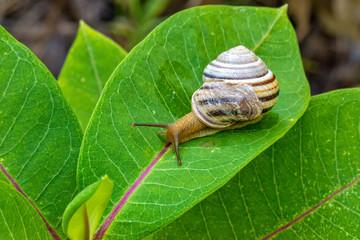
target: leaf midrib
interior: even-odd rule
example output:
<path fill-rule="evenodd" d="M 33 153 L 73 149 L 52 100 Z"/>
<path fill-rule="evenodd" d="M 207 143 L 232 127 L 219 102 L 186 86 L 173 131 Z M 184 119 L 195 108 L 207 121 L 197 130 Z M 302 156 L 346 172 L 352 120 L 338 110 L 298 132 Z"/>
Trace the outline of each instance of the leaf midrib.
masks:
<path fill-rule="evenodd" d="M 303 213 L 291 221 L 286 224 L 281 226 L 268 235 L 263 238 L 263 240 L 265 240 L 269 239 L 279 233 L 289 228 L 296 223 L 310 214 L 314 212 L 323 205 L 328 202 L 336 196 L 348 189 L 352 186 L 356 184 L 360 179 L 360 176 L 359 176 L 342 188 L 339 189 L 333 193 L 328 197 L 323 200 L 319 203 L 313 207 L 307 210 Z"/>
<path fill-rule="evenodd" d="M 285 5 L 278 10 L 278 14 L 272 23 L 267 31 L 257 44 L 253 47 L 251 51 L 255 52 L 257 48 L 261 45 L 270 34 L 275 25 L 283 14 L 285 13 L 287 9 L 287 5 Z"/>
<path fill-rule="evenodd" d="M 87 36 L 85 31 L 83 29 L 82 34 L 84 39 L 86 44 L 85 44 L 90 56 L 90 61 L 95 77 L 97 85 L 99 92 L 99 96 L 100 96 L 103 89 L 102 83 L 100 78 L 99 75 L 97 67 L 95 63 L 94 55 L 91 48 L 90 44 L 89 44 Z"/>
<path fill-rule="evenodd" d="M 11 177 L 4 167 L 0 164 L 0 170 L 19 193 L 25 197 L 26 201 L 28 201 L 31 205 L 36 211 L 43 221 L 44 222 L 49 233 L 55 240 L 61 240 L 61 239 L 56 232 L 50 225 L 46 220 L 39 210 L 35 205 L 28 197 L 25 192 L 21 189 L 20 185 Z"/>
<path fill-rule="evenodd" d="M 150 173 L 152 169 L 160 159 L 168 150 L 170 146 L 170 143 L 167 143 L 161 151 L 156 156 L 150 163 L 147 167 L 135 181 L 127 190 L 120 200 L 114 207 L 108 216 L 98 230 L 92 239 L 95 240 L 99 240 L 103 238 L 110 225 L 111 225 L 115 218 L 122 208 L 126 203 L 128 199 L 133 193 L 141 184 L 145 177 Z"/>

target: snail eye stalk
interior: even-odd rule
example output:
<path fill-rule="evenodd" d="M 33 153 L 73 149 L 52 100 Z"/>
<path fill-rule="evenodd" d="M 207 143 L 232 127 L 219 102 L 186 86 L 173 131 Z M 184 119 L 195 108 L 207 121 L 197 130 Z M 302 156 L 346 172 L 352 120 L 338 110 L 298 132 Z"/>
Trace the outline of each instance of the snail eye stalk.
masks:
<path fill-rule="evenodd" d="M 162 123 L 132 123 L 132 127 L 139 126 L 157 127 L 166 128 L 166 129 L 171 125 L 168 123 L 164 123 L 166 124 Z"/>

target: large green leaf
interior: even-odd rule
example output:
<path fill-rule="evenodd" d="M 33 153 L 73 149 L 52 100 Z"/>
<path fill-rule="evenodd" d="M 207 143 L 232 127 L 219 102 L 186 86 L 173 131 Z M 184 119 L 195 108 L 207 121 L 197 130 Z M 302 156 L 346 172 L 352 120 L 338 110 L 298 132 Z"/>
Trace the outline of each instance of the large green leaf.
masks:
<path fill-rule="evenodd" d="M 29 202 L 12 186 L 7 183 L 0 181 L 0 190 L 1 194 L 0 201 L 0 239 L 4 240 L 11 239 L 26 239 L 30 240 L 32 239 L 36 240 L 41 239 L 53 239 L 49 233 L 46 228 L 45 224 L 37 212 Z"/>
<path fill-rule="evenodd" d="M 19 184 L 22 189 L 35 204 L 53 227 L 59 227 L 59 233 L 61 234 L 60 220 L 64 210 L 76 191 L 76 175 L 77 161 L 81 140 L 81 130 L 75 116 L 65 101 L 56 80 L 41 62 L 24 46 L 18 42 L 0 26 L 0 64 L 1 68 L 0 75 L 0 162 L 12 178 Z"/>
<path fill-rule="evenodd" d="M 186 236 L 190 239 L 257 239 L 267 236 L 286 224 L 291 226 L 278 234 L 274 233 L 275 237 L 283 239 L 359 239 L 360 207 L 359 197 L 360 157 L 360 88 L 336 91 L 313 97 L 307 111 L 299 121 L 284 137 L 255 159 L 221 189 L 211 195 L 175 221 L 151 237 L 155 239 L 181 239 Z M 300 218 L 303 213 L 304 217 Z"/>
<path fill-rule="evenodd" d="M 69 52 L 66 60 L 59 77 L 59 84 L 66 98 L 79 120 L 81 126 L 83 130 L 85 129 L 95 106 L 99 98 L 105 84 L 109 77 L 116 67 L 126 55 L 126 52 L 117 44 L 110 39 L 86 25 L 82 20 L 78 30 L 77 36 Z"/>
<path fill-rule="evenodd" d="M 206 6 L 183 11 L 173 16 L 160 25 L 129 53 L 115 71 L 106 86 L 90 122 L 84 137 L 79 164 L 78 176 L 80 188 L 84 188 L 107 173 L 116 185 L 106 214 L 123 196 L 126 203 L 107 232 L 107 236 L 119 239 L 140 238 L 174 219 L 225 183 L 252 159 L 286 133 L 306 109 L 309 99 L 309 87 L 303 72 L 295 34 L 286 14 L 286 7 L 277 9 L 221 6 Z M 149 128 L 131 128 L 131 122 L 171 122 L 191 111 L 191 94 L 202 85 L 201 75 L 205 66 L 222 52 L 237 45 L 244 45 L 261 57 L 278 78 L 281 90 L 278 103 L 259 123 L 245 128 L 187 142 L 181 145 L 180 150 L 184 166 L 178 167 L 173 153 L 167 152 L 150 172 L 142 184 L 135 181 L 165 144 L 164 140 L 156 135 L 156 130 Z"/>

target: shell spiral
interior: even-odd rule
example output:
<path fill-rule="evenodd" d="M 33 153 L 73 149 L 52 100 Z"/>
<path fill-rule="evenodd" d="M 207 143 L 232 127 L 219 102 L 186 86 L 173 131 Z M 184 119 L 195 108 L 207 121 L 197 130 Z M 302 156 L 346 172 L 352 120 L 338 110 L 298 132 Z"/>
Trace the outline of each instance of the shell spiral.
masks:
<path fill-rule="evenodd" d="M 203 78 L 204 84 L 192 95 L 192 110 L 201 121 L 210 127 L 217 128 L 222 128 L 230 126 L 237 122 L 251 120 L 259 117 L 264 113 L 270 110 L 275 104 L 278 98 L 279 92 L 279 85 L 275 76 L 267 67 L 264 62 L 251 51 L 243 46 L 238 46 L 221 53 L 215 60 L 208 64 L 203 73 Z"/>

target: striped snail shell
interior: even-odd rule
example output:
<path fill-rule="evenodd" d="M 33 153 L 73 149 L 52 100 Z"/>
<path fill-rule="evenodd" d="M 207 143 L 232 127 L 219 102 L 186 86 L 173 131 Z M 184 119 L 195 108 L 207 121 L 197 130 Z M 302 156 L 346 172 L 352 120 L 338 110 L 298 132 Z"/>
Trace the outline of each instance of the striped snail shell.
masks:
<path fill-rule="evenodd" d="M 203 78 L 204 84 L 192 95 L 192 111 L 176 121 L 172 123 L 133 123 L 132 126 L 145 126 L 166 128 L 166 131 L 157 133 L 165 135 L 168 141 L 172 143 L 173 149 L 177 153 L 178 164 L 181 165 L 181 161 L 179 151 L 179 144 L 193 139 L 210 135 L 215 134 L 221 131 L 243 127 L 249 124 L 253 124 L 259 121 L 264 113 L 270 110 L 277 101 L 279 93 L 279 87 L 277 79 L 274 75 L 266 66 L 264 62 L 251 51 L 242 45 L 228 50 L 220 54 L 217 59 L 208 64 L 203 73 Z"/>
<path fill-rule="evenodd" d="M 212 128 L 225 128 L 237 122 L 251 120 L 259 117 L 264 113 L 270 110 L 277 101 L 279 93 L 279 85 L 274 74 L 268 69 L 264 62 L 251 51 L 243 46 L 238 46 L 221 53 L 215 60 L 208 64 L 203 73 L 203 78 L 204 84 L 192 95 L 192 110 L 203 123 Z"/>

